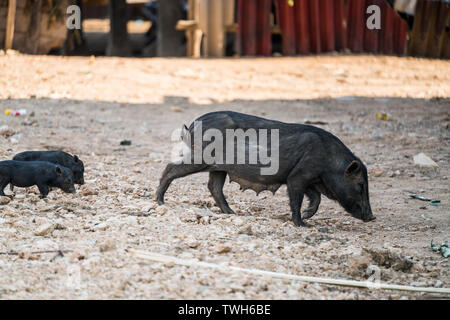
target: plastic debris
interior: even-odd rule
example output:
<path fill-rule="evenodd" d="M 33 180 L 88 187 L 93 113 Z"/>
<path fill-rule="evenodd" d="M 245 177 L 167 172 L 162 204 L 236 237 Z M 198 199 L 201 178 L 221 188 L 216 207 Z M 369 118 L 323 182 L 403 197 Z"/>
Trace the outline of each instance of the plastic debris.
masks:
<path fill-rule="evenodd" d="M 431 241 L 431 245 L 430 246 L 433 251 L 438 252 L 445 258 L 449 257 L 450 255 L 450 245 L 448 241 L 442 242 L 441 245 L 437 244 L 433 244 L 433 241 Z"/>
<path fill-rule="evenodd" d="M 424 166 L 429 167 L 438 167 L 438 164 L 429 157 L 423 153 L 419 153 L 413 157 L 414 163 L 416 165 Z"/>
<path fill-rule="evenodd" d="M 381 112 L 377 112 L 376 114 L 376 118 L 384 121 L 389 121 L 393 120 L 393 116 L 388 113 Z"/>
<path fill-rule="evenodd" d="M 21 109 L 17 110 L 13 109 L 6 109 L 4 113 L 7 115 L 17 116 L 24 115 L 27 113 L 26 109 Z"/>
<path fill-rule="evenodd" d="M 439 202 L 440 203 L 442 202 L 439 200 L 432 200 L 430 203 L 431 206 L 438 206 Z"/>
<path fill-rule="evenodd" d="M 418 199 L 424 201 L 431 201 L 431 199 L 426 197 L 415 194 L 410 195 L 411 198 Z"/>
<path fill-rule="evenodd" d="M 132 143 L 132 141 L 128 140 L 124 140 L 120 142 L 120 145 L 125 146 L 130 146 Z"/>

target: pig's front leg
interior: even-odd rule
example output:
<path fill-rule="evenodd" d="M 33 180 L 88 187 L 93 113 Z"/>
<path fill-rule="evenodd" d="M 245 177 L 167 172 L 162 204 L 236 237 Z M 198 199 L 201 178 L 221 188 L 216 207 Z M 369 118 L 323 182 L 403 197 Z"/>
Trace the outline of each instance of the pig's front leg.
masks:
<path fill-rule="evenodd" d="M 287 186 L 288 193 L 292 215 L 292 217 L 293 221 L 296 226 L 300 226 L 307 227 L 307 226 L 302 220 L 300 211 L 304 196 L 304 192 L 302 188 L 295 184 L 288 181 Z"/>
<path fill-rule="evenodd" d="M 46 184 L 42 183 L 40 183 L 37 185 L 39 190 L 41 194 L 39 197 L 42 199 L 46 198 L 49 192 L 49 188 Z"/>
<path fill-rule="evenodd" d="M 5 196 L 4 191 L 4 189 L 8 184 L 10 182 L 8 178 L 3 176 L 0 176 L 0 196 Z"/>
<path fill-rule="evenodd" d="M 217 205 L 221 209 L 223 213 L 234 214 L 234 212 L 229 206 L 227 202 L 223 193 L 223 187 L 227 174 L 226 172 L 222 171 L 213 171 L 209 173 L 208 187 Z"/>
<path fill-rule="evenodd" d="M 316 189 L 308 188 L 305 193 L 308 197 L 309 199 L 309 206 L 304 211 L 303 209 L 302 218 L 304 219 L 308 219 L 312 217 L 317 211 L 321 201 L 321 195 L 318 191 L 314 190 Z"/>

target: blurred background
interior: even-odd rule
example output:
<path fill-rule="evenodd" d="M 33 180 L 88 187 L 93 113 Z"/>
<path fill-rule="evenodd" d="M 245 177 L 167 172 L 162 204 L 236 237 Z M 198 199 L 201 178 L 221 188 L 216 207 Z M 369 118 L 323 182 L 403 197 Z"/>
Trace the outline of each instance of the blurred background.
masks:
<path fill-rule="evenodd" d="M 402 56 L 406 55 L 448 59 L 450 55 L 450 1 L 402 0 L 206 0 L 49 0 L 0 0 L 0 48 L 15 49 L 23 53 L 40 54 L 132 56 L 152 57 L 183 56 L 193 57 L 256 56 L 315 54 L 330 52 L 386 54 Z M 81 29 L 68 30 L 65 25 L 69 15 L 66 9 L 71 5 L 77 5 L 81 10 Z M 377 5 L 380 9 L 381 28 L 371 30 L 366 27 L 367 19 L 373 14 L 366 11 L 370 5 Z"/>

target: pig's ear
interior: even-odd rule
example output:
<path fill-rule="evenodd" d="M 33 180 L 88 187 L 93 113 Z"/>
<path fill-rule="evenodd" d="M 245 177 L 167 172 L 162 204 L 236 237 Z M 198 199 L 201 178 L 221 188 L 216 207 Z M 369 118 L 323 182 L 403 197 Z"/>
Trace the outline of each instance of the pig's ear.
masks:
<path fill-rule="evenodd" d="M 77 163 L 79 160 L 78 156 L 76 154 L 74 157 L 74 161 Z"/>
<path fill-rule="evenodd" d="M 350 165 L 346 168 L 345 173 L 345 174 L 349 176 L 354 175 L 360 172 L 361 168 L 361 166 L 359 162 L 355 160 L 353 161 L 352 161 Z"/>
<path fill-rule="evenodd" d="M 62 171 L 60 167 L 58 165 L 57 167 L 56 165 L 55 170 L 57 174 L 57 175 L 61 175 L 62 173 Z"/>

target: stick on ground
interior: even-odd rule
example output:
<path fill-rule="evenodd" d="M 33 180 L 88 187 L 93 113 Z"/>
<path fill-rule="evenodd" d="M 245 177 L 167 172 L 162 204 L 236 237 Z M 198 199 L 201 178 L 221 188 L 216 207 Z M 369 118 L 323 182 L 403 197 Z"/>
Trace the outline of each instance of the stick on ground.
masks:
<path fill-rule="evenodd" d="M 182 259 L 170 256 L 149 252 L 131 249 L 128 249 L 127 252 L 136 257 L 149 260 L 166 263 L 172 263 L 180 265 L 210 268 L 217 269 L 223 271 L 236 271 L 282 279 L 296 280 L 305 282 L 320 283 L 329 285 L 333 285 L 378 289 L 395 290 L 421 292 L 450 294 L 450 288 L 417 287 L 384 283 L 377 283 L 369 281 L 361 281 L 342 279 L 325 278 L 319 277 L 301 276 L 255 269 L 250 269 L 230 266 L 226 266 L 189 259 Z"/>

